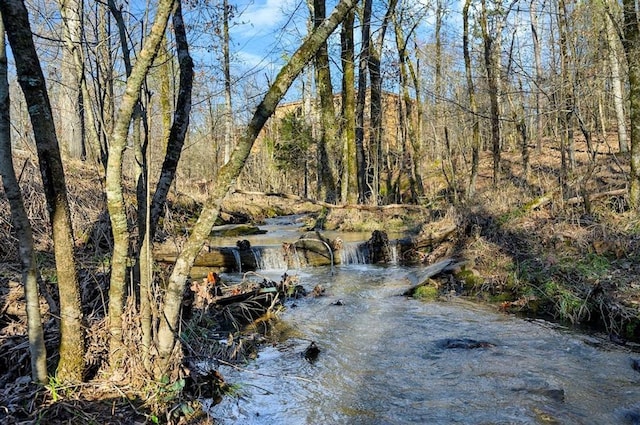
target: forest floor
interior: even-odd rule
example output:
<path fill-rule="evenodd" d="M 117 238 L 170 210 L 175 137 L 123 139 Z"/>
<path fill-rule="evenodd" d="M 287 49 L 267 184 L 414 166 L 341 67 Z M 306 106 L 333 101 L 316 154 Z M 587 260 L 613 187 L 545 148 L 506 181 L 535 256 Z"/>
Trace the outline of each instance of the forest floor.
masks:
<path fill-rule="evenodd" d="M 628 209 L 627 195 L 629 156 L 613 153 L 614 140 L 595 144 L 599 153 L 591 154 L 583 142 L 576 145 L 576 166 L 568 175 L 565 185 L 560 185 L 560 151 L 546 146 L 541 152 L 530 151 L 530 169 L 525 176 L 520 151 L 507 151 L 502 154 L 502 177 L 498 185 L 493 186 L 491 152 L 483 152 L 475 196 L 464 197 L 468 169 L 464 163 L 432 162 L 429 174 L 422 176 L 426 190 L 420 206 L 372 209 L 350 208 L 327 208 L 315 203 L 275 196 L 233 194 L 224 202 L 222 218 L 229 222 L 251 221 L 259 223 L 266 217 L 302 213 L 311 214 L 324 229 L 405 232 L 420 240 L 451 226 L 456 230 L 414 252 L 413 262 L 428 264 L 450 257 L 464 264 L 452 277 L 429 283 L 441 295 L 454 293 L 489 303 L 502 312 L 550 318 L 565 324 L 600 330 L 614 342 L 638 348 L 640 333 L 640 216 Z M 142 394 L 100 379 L 98 368 L 106 354 L 104 343 L 106 328 L 104 318 L 110 239 L 101 181 L 97 174 L 73 164 L 67 171 L 69 192 L 80 263 L 85 315 L 90 318 L 87 361 L 95 378 L 73 389 L 53 382 L 43 390 L 29 383 L 29 358 L 25 311 L 15 237 L 11 233 L 9 210 L 5 197 L 0 195 L 0 388 L 0 423 L 98 423 L 131 424 L 155 422 L 212 424 L 206 415 L 163 417 L 151 413 L 159 410 Z M 44 294 L 55 299 L 52 243 L 36 162 L 24 157 L 21 178 L 26 204 L 33 224 Z M 173 196 L 158 233 L 168 238 L 184 235 L 196 217 L 205 194 L 199 187 L 183 184 Z M 189 398 L 166 394 L 165 412 L 190 411 Z M 251 343 L 232 340 L 228 346 L 237 352 L 242 343 L 242 356 L 250 357 L 261 337 L 255 335 Z M 55 352 L 57 337 L 49 325 L 47 344 L 48 352 Z M 224 380 L 214 374 L 206 384 L 225 391 Z M 45 295 L 40 303 L 49 323 L 53 322 Z M 207 347 L 207 340 L 199 340 L 201 347 Z M 155 403 L 163 398 L 154 393 Z"/>

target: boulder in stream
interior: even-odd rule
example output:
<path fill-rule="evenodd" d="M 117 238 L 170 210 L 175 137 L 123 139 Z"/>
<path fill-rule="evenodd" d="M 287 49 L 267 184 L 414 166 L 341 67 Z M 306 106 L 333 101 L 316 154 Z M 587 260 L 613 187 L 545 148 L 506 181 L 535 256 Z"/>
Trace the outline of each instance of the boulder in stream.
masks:
<path fill-rule="evenodd" d="M 495 346 L 495 344 L 485 341 L 477 340 L 469 338 L 446 338 L 436 342 L 437 347 L 443 349 L 466 349 L 489 348 Z"/>

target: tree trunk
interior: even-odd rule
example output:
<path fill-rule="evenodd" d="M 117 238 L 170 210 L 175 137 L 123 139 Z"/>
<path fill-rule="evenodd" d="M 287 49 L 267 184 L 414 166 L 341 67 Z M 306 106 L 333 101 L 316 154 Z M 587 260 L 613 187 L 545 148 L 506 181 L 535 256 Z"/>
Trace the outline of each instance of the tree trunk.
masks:
<path fill-rule="evenodd" d="M 111 18 L 108 10 L 108 6 L 100 2 L 96 2 L 96 12 L 98 21 L 98 25 L 96 31 L 96 39 L 103 41 L 96 47 L 96 68 L 97 70 L 96 87 L 99 119 L 96 120 L 98 145 L 96 153 L 101 164 L 106 171 L 106 167 L 108 156 L 108 137 L 111 133 L 113 129 L 114 116 L 113 69 L 113 60 L 111 54 L 110 22 Z"/>
<path fill-rule="evenodd" d="M 619 39 L 615 28 L 617 23 L 613 21 L 614 18 L 612 14 L 607 13 L 605 17 L 605 23 L 607 38 L 608 50 L 611 78 L 611 86 L 616 118 L 618 133 L 619 152 L 626 153 L 629 149 L 625 110 L 624 107 L 625 100 L 623 92 L 623 82 L 620 67 L 620 59 L 618 54 L 619 50 Z M 617 10 L 618 4 L 611 5 Z"/>
<path fill-rule="evenodd" d="M 629 87 L 631 132 L 631 155 L 629 197 L 631 207 L 635 209 L 640 209 L 640 32 L 638 20 L 638 12 L 635 0 L 623 0 L 624 20 L 623 43 L 627 59 Z"/>
<path fill-rule="evenodd" d="M 10 101 L 4 25 L 0 19 L 0 161 L 0 175 L 2 179 L 5 193 L 10 204 L 12 220 L 15 232 L 18 238 L 23 283 L 25 292 L 28 333 L 31 358 L 31 372 L 32 380 L 41 384 L 47 383 L 46 351 L 44 341 L 44 335 L 40 310 L 37 278 L 38 274 L 33 244 L 32 229 L 24 205 L 17 177 L 15 173 L 12 156 L 11 141 Z"/>
<path fill-rule="evenodd" d="M 341 39 L 341 59 L 343 67 L 342 90 L 342 138 L 344 143 L 343 152 L 343 160 L 341 186 L 341 199 L 342 203 L 356 203 L 358 198 L 357 185 L 356 148 L 355 141 L 355 102 L 356 98 L 355 87 L 355 68 L 354 45 L 353 37 L 355 13 L 351 10 L 345 18 L 342 24 Z"/>
<path fill-rule="evenodd" d="M 370 94 L 370 153 L 372 160 L 369 166 L 371 172 L 368 178 L 373 192 L 371 199 L 373 205 L 378 205 L 380 196 L 380 185 L 385 161 L 383 157 L 383 125 L 381 60 L 385 37 L 389 22 L 395 10 L 398 0 L 391 0 L 389 4 L 379 31 L 379 35 L 376 43 L 369 42 L 368 66 L 369 74 L 371 81 Z"/>
<path fill-rule="evenodd" d="M 77 57 L 81 57 L 83 22 L 83 0 L 58 0 L 63 23 L 63 36 L 64 40 L 63 51 L 63 57 L 61 63 L 61 69 L 63 89 L 63 97 L 61 115 L 61 134 L 63 138 L 63 149 L 73 158 L 84 159 L 86 154 L 84 108 L 85 101 L 82 88 L 83 68 L 79 69 Z"/>
<path fill-rule="evenodd" d="M 471 0 L 465 0 L 463 8 L 463 52 L 467 85 L 467 89 L 469 100 L 469 106 L 471 111 L 473 123 L 472 126 L 472 160 L 469 184 L 467 194 L 467 198 L 471 198 L 475 193 L 476 184 L 479 166 L 480 140 L 480 126 L 479 126 L 477 106 L 471 61 L 469 42 L 469 9 L 471 4 Z"/>
<path fill-rule="evenodd" d="M 530 8 L 531 31 L 535 63 L 535 125 L 536 133 L 535 137 L 536 141 L 536 149 L 539 154 L 542 150 L 542 145 L 543 131 L 541 106 L 542 90 L 543 76 L 541 52 L 540 43 L 538 35 L 538 23 L 537 0 L 531 0 Z"/>
<path fill-rule="evenodd" d="M 246 161 L 256 138 L 295 79 L 325 41 L 355 4 L 355 0 L 342 0 L 329 17 L 308 36 L 300 47 L 281 70 L 262 101 L 259 105 L 232 155 L 229 163 L 222 167 L 217 178 L 217 183 L 205 204 L 192 232 L 175 264 L 171 275 L 168 281 L 162 317 L 158 333 L 159 368 L 156 372 L 157 376 L 162 375 L 175 346 L 177 327 L 185 283 L 190 269 L 218 217 L 223 199 L 231 190 Z"/>
<path fill-rule="evenodd" d="M 145 236 L 140 250 L 141 256 L 140 260 L 141 268 L 140 272 L 141 314 L 143 337 L 143 349 L 148 349 L 152 346 L 151 311 L 152 293 L 151 288 L 152 276 L 151 247 L 153 238 L 160 215 L 166 203 L 167 196 L 175 175 L 188 129 L 192 95 L 193 79 L 193 62 L 189 52 L 185 26 L 182 15 L 181 2 L 178 2 L 173 15 L 173 26 L 175 35 L 180 74 L 177 103 L 173 123 L 171 127 L 164 161 L 151 206 L 151 211 L 146 224 Z M 148 355 L 144 358 L 148 360 Z"/>
<path fill-rule="evenodd" d="M 498 89 L 499 85 L 497 71 L 496 57 L 494 45 L 496 38 L 501 36 L 498 31 L 492 34 L 489 33 L 488 18 L 488 12 L 486 6 L 486 1 L 482 0 L 482 8 L 480 20 L 480 24 L 482 32 L 484 49 L 484 60 L 487 77 L 487 85 L 489 93 L 490 105 L 491 138 L 492 142 L 493 168 L 493 184 L 496 188 L 500 177 L 501 145 L 500 117 L 499 96 Z"/>
<path fill-rule="evenodd" d="M 569 18 L 565 0 L 558 0 L 558 17 L 560 56 L 560 68 L 562 85 L 560 91 L 562 101 L 560 105 L 563 109 L 561 113 L 561 124 L 562 128 L 561 141 L 561 179 L 564 184 L 568 178 L 568 173 L 575 168 L 576 163 L 575 160 L 574 131 L 573 126 L 575 103 L 573 81 L 571 63 L 568 27 Z"/>
<path fill-rule="evenodd" d="M 364 144 L 364 113 L 366 101 L 367 85 L 367 65 L 369 61 L 370 49 L 370 31 L 372 7 L 372 0 L 364 0 L 361 35 L 362 45 L 359 61 L 358 87 L 356 105 L 356 125 L 355 134 L 356 154 L 358 193 L 358 203 L 365 203 L 369 197 L 370 191 L 367 180 L 367 168 Z"/>
<path fill-rule="evenodd" d="M 117 370 L 123 359 L 122 340 L 122 321 L 127 273 L 127 264 L 129 241 L 129 234 L 122 187 L 123 172 L 122 167 L 123 155 L 127 142 L 128 131 L 134 111 L 140 100 L 140 91 L 145 78 L 157 54 L 164 35 L 169 17 L 174 7 L 176 0 L 159 0 L 157 7 L 155 19 L 150 32 L 139 53 L 137 61 L 131 70 L 117 116 L 112 135 L 107 166 L 106 183 L 107 206 L 109 211 L 114 241 L 113 253 L 111 264 L 111 274 L 109 296 L 109 330 L 110 334 L 109 349 L 109 362 L 112 370 Z"/>
<path fill-rule="evenodd" d="M 403 31 L 398 19 L 394 19 L 396 39 L 396 44 L 398 48 L 399 60 L 399 74 L 403 108 L 400 114 L 400 123 L 403 134 L 402 136 L 402 157 L 398 179 L 400 180 L 404 171 L 407 175 L 411 196 L 411 203 L 417 203 L 419 198 L 423 196 L 424 192 L 422 186 L 416 176 L 416 172 L 415 159 L 412 153 L 413 143 L 417 140 L 416 121 L 414 117 L 414 101 L 411 97 L 409 91 L 409 82 L 407 43 L 403 34 Z M 411 30 L 412 33 L 415 29 L 415 25 Z M 419 93 L 417 89 L 415 93 Z M 398 187 L 402 186 L 398 183 Z"/>
<path fill-rule="evenodd" d="M 316 88 L 318 93 L 320 105 L 320 126 L 317 143 L 318 149 L 318 198 L 333 204 L 336 199 L 336 171 L 333 165 L 334 159 L 330 158 L 337 140 L 336 120 L 334 103 L 327 43 L 321 45 L 316 54 L 315 61 Z M 314 29 L 322 23 L 326 16 L 325 0 L 313 0 L 313 25 Z"/>
<path fill-rule="evenodd" d="M 25 96 L 32 124 L 43 184 L 53 232 L 54 250 L 60 300 L 60 357 L 56 376 L 63 381 L 82 381 L 84 369 L 84 332 L 82 326 L 82 311 L 80 301 L 80 293 L 74 256 L 74 242 L 72 232 L 70 212 L 67 196 L 64 172 L 49 99 L 43 74 L 33 41 L 27 11 L 22 0 L 7 0 L 0 3 L 2 16 L 15 60 L 18 79 Z"/>
<path fill-rule="evenodd" d="M 230 45 L 229 31 L 230 7 L 227 0 L 223 0 L 223 7 L 223 64 L 225 87 L 225 133 L 224 138 L 225 142 L 224 153 L 224 164 L 228 163 L 235 142 L 234 138 L 235 129 L 233 115 L 231 86 L 230 63 L 229 43 Z"/>

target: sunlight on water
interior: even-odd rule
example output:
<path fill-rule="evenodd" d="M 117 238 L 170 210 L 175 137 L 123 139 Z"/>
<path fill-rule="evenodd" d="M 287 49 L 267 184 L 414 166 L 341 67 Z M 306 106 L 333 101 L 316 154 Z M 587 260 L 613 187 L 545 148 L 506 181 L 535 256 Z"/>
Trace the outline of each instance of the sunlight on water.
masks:
<path fill-rule="evenodd" d="M 631 359 L 640 356 L 592 336 L 578 334 L 543 321 L 531 321 L 496 313 L 492 309 L 454 298 L 446 301 L 425 303 L 399 296 L 409 285 L 410 269 L 357 264 L 337 267 L 332 275 L 327 267 L 297 270 L 301 283 L 309 290 L 320 282 L 326 289 L 326 297 L 296 300 L 297 307 L 285 310 L 280 326 L 294 330 L 276 346 L 265 347 L 257 360 L 247 364 L 242 371 L 226 368 L 220 369 L 227 381 L 241 385 L 240 393 L 211 408 L 212 415 L 222 424 L 521 424 L 633 424 L 640 415 L 640 374 L 630 367 Z M 321 351 L 317 361 L 311 365 L 301 354 L 311 341 L 315 341 Z M 449 341 L 464 343 L 468 340 L 486 342 L 487 346 L 471 349 L 458 348 Z"/>

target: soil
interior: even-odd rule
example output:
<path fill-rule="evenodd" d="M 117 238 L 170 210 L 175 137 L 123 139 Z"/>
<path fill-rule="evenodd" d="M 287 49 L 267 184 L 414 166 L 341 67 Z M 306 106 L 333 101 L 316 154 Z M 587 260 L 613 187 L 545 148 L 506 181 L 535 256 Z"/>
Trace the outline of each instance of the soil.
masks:
<path fill-rule="evenodd" d="M 502 158 L 503 177 L 498 187 L 492 185 L 490 152 L 483 152 L 476 193 L 468 199 L 464 197 L 467 168 L 460 166 L 455 172 L 459 186 L 453 188 L 442 175 L 442 167 L 434 162 L 431 175 L 425 175 L 426 191 L 418 206 L 371 209 L 335 208 L 273 196 L 234 194 L 225 199 L 221 223 L 260 222 L 266 217 L 305 213 L 316 219 L 309 222 L 309 228 L 410 233 L 417 240 L 426 240 L 440 230 L 454 226 L 455 231 L 436 243 L 416 244 L 409 261 L 427 265 L 445 258 L 455 258 L 461 265 L 451 278 L 432 281 L 441 296 L 455 294 L 490 303 L 505 313 L 547 317 L 567 324 L 601 330 L 617 343 L 635 346 L 640 340 L 640 216 L 629 209 L 625 193 L 629 170 L 628 156 L 612 153 L 608 143 L 600 143 L 593 162 L 586 146 L 577 144 L 576 165 L 564 185 L 560 184 L 560 152 L 548 146 L 541 153 L 531 152 L 530 171 L 525 176 L 519 151 L 505 152 Z M 97 365 L 89 382 L 73 389 L 53 384 L 43 389 L 29 383 L 29 351 L 16 241 L 11 232 L 9 210 L 4 196 L 0 196 L 0 349 L 0 423 L 101 423 L 134 424 L 158 421 L 177 423 L 212 423 L 202 414 L 157 417 L 144 395 L 100 378 Z M 88 363 L 98 365 L 104 360 L 104 298 L 107 282 L 107 261 L 110 246 L 109 227 L 99 176 L 73 163 L 67 175 L 83 284 L 83 302 L 90 322 Z M 55 352 L 57 341 L 54 321 L 48 311 L 47 295 L 55 301 L 52 244 L 37 168 L 28 164 L 23 167 L 22 185 L 32 223 L 42 274 L 42 309 L 47 319 L 47 352 Z M 184 235 L 197 216 L 202 201 L 196 187 L 173 196 L 158 233 L 159 239 Z M 175 399 L 164 411 L 189 410 L 189 398 Z M 588 203 L 580 196 L 590 194 Z"/>

